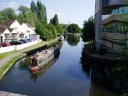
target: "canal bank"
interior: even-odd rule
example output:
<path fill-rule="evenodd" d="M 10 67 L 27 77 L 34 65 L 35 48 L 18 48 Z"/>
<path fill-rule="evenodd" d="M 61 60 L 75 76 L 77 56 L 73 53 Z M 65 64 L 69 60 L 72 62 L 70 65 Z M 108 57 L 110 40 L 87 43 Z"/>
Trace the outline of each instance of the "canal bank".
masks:
<path fill-rule="evenodd" d="M 92 47 L 88 44 L 87 45 L 86 43 L 84 48 L 86 57 L 92 61 L 99 62 L 109 62 L 107 63 L 112 62 L 116 62 L 121 63 L 128 64 L 128 58 L 127 57 L 120 54 L 108 52 L 107 51 L 102 53 L 100 51 L 98 52 Z"/>
<path fill-rule="evenodd" d="M 54 43 L 58 41 L 58 38 L 56 38 L 56 39 L 48 41 L 43 41 L 37 44 L 24 49 L 18 51 L 10 52 L 10 55 L 8 52 L 9 55 L 6 56 L 0 60 L 0 81 L 8 71 L 13 65 L 17 60 L 27 55 L 26 53 L 33 51 L 35 49 L 40 48 L 44 46 L 48 46 L 53 44 Z M 2 54 L 1 55 L 2 57 Z"/>

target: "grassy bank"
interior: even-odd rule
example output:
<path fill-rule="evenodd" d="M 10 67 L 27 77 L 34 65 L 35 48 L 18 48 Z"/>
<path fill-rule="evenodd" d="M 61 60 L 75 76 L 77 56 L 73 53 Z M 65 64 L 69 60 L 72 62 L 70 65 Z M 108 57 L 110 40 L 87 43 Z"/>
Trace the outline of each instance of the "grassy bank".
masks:
<path fill-rule="evenodd" d="M 16 56 L 11 59 L 1 68 L 0 69 L 0 81 L 2 78 L 11 67 L 16 61 L 17 60 L 25 55 L 23 54 L 19 54 L 21 55 Z"/>
<path fill-rule="evenodd" d="M 42 46 L 46 45 L 49 46 L 54 43 L 58 41 L 58 38 L 56 38 L 56 39 L 48 41 L 43 41 L 39 43 L 32 46 L 26 48 L 18 51 L 14 51 L 1 54 L 0 55 L 0 60 L 2 58 L 3 59 L 8 56 L 11 55 L 13 55 L 17 53 L 18 52 L 20 52 L 20 54 L 13 57 L 7 62 L 6 62 L 2 68 L 0 68 L 0 81 L 2 78 L 7 72 L 16 61 L 17 60 L 22 57 L 26 55 L 27 54 L 21 52 L 28 50 L 26 51 L 30 51 L 39 47 Z"/>

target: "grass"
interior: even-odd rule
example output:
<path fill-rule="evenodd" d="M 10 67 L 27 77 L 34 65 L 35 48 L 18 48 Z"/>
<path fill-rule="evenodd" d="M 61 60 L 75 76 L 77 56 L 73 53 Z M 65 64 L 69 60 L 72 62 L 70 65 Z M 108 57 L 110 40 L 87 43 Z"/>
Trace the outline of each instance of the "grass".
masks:
<path fill-rule="evenodd" d="M 12 52 L 8 52 L 0 54 L 0 59 L 2 59 L 8 56 L 9 55 L 16 53 L 18 51 L 10 51 Z"/>
<path fill-rule="evenodd" d="M 22 56 L 21 54 L 19 55 L 14 57 L 7 62 L 0 70 L 0 81 L 2 78 L 8 70 L 14 63 L 17 59 L 18 58 Z"/>

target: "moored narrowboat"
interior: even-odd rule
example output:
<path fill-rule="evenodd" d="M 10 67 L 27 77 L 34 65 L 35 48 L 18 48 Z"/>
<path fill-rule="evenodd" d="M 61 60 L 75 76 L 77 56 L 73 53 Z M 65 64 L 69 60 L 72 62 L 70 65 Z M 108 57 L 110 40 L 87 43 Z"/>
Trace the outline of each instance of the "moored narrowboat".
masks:
<path fill-rule="evenodd" d="M 64 41 L 64 37 L 62 35 L 59 39 L 60 43 L 62 41 Z"/>
<path fill-rule="evenodd" d="M 51 48 L 44 50 L 40 52 L 38 52 L 33 56 L 31 56 L 29 62 L 30 60 L 29 69 L 30 71 L 35 72 L 40 71 L 38 70 L 44 67 L 48 65 L 46 64 L 48 64 L 58 55 L 60 51 L 59 48 L 55 47 L 51 47 Z"/>

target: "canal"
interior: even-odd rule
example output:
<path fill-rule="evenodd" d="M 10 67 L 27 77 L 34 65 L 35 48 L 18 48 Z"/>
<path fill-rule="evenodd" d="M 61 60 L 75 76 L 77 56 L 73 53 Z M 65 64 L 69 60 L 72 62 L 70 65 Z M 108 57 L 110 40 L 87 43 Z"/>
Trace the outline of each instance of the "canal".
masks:
<path fill-rule="evenodd" d="M 39 72 L 35 74 L 30 73 L 27 66 L 25 67 L 21 66 L 24 61 L 25 60 L 18 61 L 9 71 L 6 75 L 0 82 L 0 91 L 4 91 L 22 94 L 30 96 L 120 96 L 120 93 L 119 93 L 115 91 L 109 89 L 111 88 L 106 88 L 100 84 L 97 84 L 99 85 L 93 83 L 93 78 L 96 78 L 97 81 L 97 75 L 95 67 L 93 68 L 87 63 L 83 63 L 82 60 L 84 58 L 82 54 L 84 45 L 81 38 L 77 38 L 77 40 L 74 40 L 74 41 L 70 39 L 65 40 L 61 46 L 60 51 L 60 55 L 52 62 L 47 67 L 43 69 Z M 102 83 L 105 84 L 107 83 L 107 79 L 106 81 Z"/>

